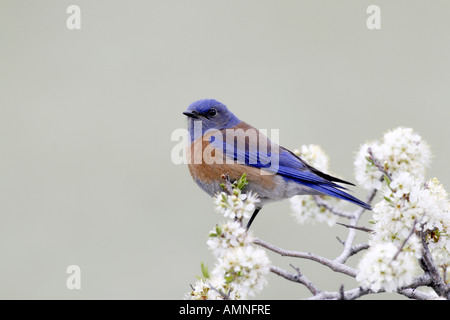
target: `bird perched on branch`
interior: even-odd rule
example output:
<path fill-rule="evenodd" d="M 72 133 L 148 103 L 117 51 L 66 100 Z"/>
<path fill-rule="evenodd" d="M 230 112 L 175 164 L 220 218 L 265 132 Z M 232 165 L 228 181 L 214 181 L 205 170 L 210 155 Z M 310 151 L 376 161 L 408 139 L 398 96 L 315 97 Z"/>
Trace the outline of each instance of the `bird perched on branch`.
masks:
<path fill-rule="evenodd" d="M 345 192 L 346 188 L 337 183 L 352 185 L 354 184 L 326 174 L 314 168 L 292 152 L 270 140 L 258 130 L 247 123 L 238 119 L 225 105 L 213 99 L 202 99 L 191 104 L 183 114 L 188 117 L 188 127 L 190 135 L 190 143 L 188 147 L 187 157 L 189 170 L 194 181 L 212 197 L 223 189 L 219 186 L 225 173 L 233 180 L 237 180 L 245 173 L 249 182 L 245 190 L 255 192 L 261 200 L 247 224 L 248 229 L 264 204 L 292 197 L 296 195 L 327 195 L 348 201 L 371 211 L 371 206 Z"/>

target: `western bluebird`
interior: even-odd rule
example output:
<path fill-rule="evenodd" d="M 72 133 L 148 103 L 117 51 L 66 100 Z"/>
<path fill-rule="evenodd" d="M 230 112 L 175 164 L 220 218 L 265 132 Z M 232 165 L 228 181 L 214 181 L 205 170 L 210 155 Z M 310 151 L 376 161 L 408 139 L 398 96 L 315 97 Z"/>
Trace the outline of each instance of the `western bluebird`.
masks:
<path fill-rule="evenodd" d="M 316 169 L 287 149 L 274 143 L 255 128 L 237 118 L 224 104 L 212 99 L 202 99 L 191 104 L 183 114 L 188 116 L 188 126 L 191 139 L 187 154 L 189 170 L 194 180 L 204 191 L 213 196 L 222 190 L 220 185 L 223 174 L 228 174 L 231 180 L 237 180 L 246 172 L 248 183 L 246 190 L 255 192 L 261 200 L 255 210 L 247 225 L 249 227 L 264 204 L 288 198 L 297 195 L 326 195 L 345 200 L 358 205 L 367 210 L 371 210 L 371 206 L 343 191 L 347 189 L 336 183 L 354 184 L 331 176 Z"/>

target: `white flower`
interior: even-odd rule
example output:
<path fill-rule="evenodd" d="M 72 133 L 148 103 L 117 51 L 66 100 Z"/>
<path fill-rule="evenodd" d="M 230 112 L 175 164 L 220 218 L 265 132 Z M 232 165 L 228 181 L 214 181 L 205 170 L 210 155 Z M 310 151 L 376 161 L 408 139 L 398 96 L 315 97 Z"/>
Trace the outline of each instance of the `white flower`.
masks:
<path fill-rule="evenodd" d="M 411 283 L 419 268 L 416 257 L 413 252 L 401 250 L 394 261 L 395 256 L 398 252 L 399 248 L 392 243 L 387 242 L 383 243 L 377 243 L 368 250 L 360 261 L 357 268 L 358 272 L 356 279 L 359 283 L 375 292 L 379 292 L 382 288 L 387 292 L 394 292 L 398 289 Z"/>
<path fill-rule="evenodd" d="M 187 300 L 225 300 L 225 297 L 229 299 L 234 300 L 242 299 L 242 296 L 233 284 L 227 284 L 224 278 L 213 277 L 209 279 L 202 279 L 198 280 L 191 291 L 186 294 L 184 298 Z"/>
<path fill-rule="evenodd" d="M 241 226 L 241 223 L 237 221 L 230 221 L 219 226 L 218 226 L 209 233 L 209 238 L 207 242 L 208 247 L 213 253 L 217 257 L 222 256 L 227 249 L 233 248 L 237 247 L 250 245 L 253 240 L 251 233 Z"/>
<path fill-rule="evenodd" d="M 423 228 L 424 231 L 429 231 L 430 233 L 427 239 L 428 245 L 434 261 L 443 271 L 445 270 L 450 261 L 450 204 L 447 193 L 443 187 L 436 178 L 434 178 L 427 182 L 419 197 L 418 201 L 426 214 L 425 216 Z"/>
<path fill-rule="evenodd" d="M 226 281 L 226 283 L 232 283 L 236 286 L 243 296 L 253 296 L 267 285 L 267 281 L 266 276 L 269 271 L 270 262 L 264 249 L 258 248 L 251 246 L 245 246 L 226 250 L 223 256 L 219 257 L 218 262 L 212 273 L 215 277 L 223 277 Z"/>
<path fill-rule="evenodd" d="M 388 170 L 392 172 L 397 171 L 407 171 L 420 178 L 424 179 L 425 168 L 429 166 L 431 155 L 430 149 L 427 143 L 416 133 L 410 128 L 399 127 L 399 128 L 388 132 L 384 135 L 382 148 L 383 156 L 382 160 L 387 163 Z"/>
<path fill-rule="evenodd" d="M 381 180 L 382 174 L 372 161 L 368 160 L 369 156 L 368 149 L 370 147 L 375 158 L 385 170 L 391 174 L 402 171 L 408 172 L 423 180 L 425 175 L 425 170 L 429 165 L 431 157 L 431 152 L 427 143 L 416 133 L 410 128 L 400 127 L 386 133 L 381 141 L 376 141 L 362 145 L 356 156 L 354 164 L 355 166 L 355 176 L 358 183 L 363 187 L 367 189 L 381 189 Z"/>
<path fill-rule="evenodd" d="M 394 174 L 391 183 L 383 192 L 384 199 L 374 207 L 374 233 L 371 239 L 371 245 L 376 245 L 377 243 L 390 242 L 398 246 L 411 234 L 413 228 L 417 231 L 428 232 L 427 244 L 435 263 L 440 269 L 443 274 L 450 260 L 450 241 L 449 237 L 450 225 L 450 205 L 446 191 L 436 178 L 432 179 L 426 183 L 407 172 L 399 172 Z M 422 248 L 418 236 L 414 235 L 408 240 L 406 248 L 420 258 L 422 254 Z"/>
<path fill-rule="evenodd" d="M 228 195 L 227 193 L 223 192 L 218 193 L 215 197 L 214 201 L 216 205 L 216 211 L 224 215 L 224 217 L 228 217 L 232 219 L 237 219 L 241 220 L 244 218 L 249 218 L 255 209 L 256 208 L 256 204 L 260 201 L 256 195 L 250 192 L 247 194 L 242 194 L 238 188 L 235 188 L 232 195 Z"/>

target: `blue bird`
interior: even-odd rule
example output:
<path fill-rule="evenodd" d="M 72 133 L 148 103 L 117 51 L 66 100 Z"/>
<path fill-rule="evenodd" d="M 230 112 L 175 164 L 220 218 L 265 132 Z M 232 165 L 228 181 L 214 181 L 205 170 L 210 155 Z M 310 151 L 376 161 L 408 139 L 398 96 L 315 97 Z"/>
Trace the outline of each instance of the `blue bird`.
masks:
<path fill-rule="evenodd" d="M 231 180 L 237 180 L 246 172 L 248 183 L 245 190 L 255 192 L 261 199 L 247 225 L 248 229 L 258 213 L 266 203 L 285 199 L 297 195 L 326 195 L 345 200 L 371 211 L 371 206 L 343 191 L 348 189 L 336 183 L 341 183 L 354 186 L 354 184 L 326 174 L 313 167 L 289 150 L 270 141 L 266 136 L 250 125 L 240 120 L 223 104 L 213 99 L 202 99 L 191 104 L 183 114 L 188 117 L 188 127 L 191 139 L 188 148 L 187 157 L 189 170 L 194 181 L 206 192 L 212 197 L 222 190 L 220 186 L 223 174 L 228 174 Z"/>

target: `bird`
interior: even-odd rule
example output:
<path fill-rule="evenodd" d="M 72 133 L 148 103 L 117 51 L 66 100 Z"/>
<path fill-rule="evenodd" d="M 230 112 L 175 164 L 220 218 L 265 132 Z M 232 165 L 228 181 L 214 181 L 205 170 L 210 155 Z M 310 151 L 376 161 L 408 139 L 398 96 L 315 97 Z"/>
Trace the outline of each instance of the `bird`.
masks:
<path fill-rule="evenodd" d="M 191 103 L 183 114 L 188 117 L 188 126 L 189 138 L 186 155 L 189 170 L 193 179 L 200 188 L 208 194 L 213 197 L 223 190 L 220 184 L 226 174 L 231 181 L 238 180 L 245 172 L 248 183 L 244 191 L 258 194 L 260 202 L 256 203 L 255 209 L 246 226 L 248 230 L 255 218 L 265 204 L 290 198 L 296 195 L 325 195 L 348 201 L 367 210 L 372 210 L 371 206 L 346 192 L 347 188 L 339 184 L 356 186 L 352 183 L 329 175 L 313 167 L 296 154 L 272 141 L 257 129 L 246 122 L 242 121 L 231 112 L 226 105 L 214 99 L 202 99 Z"/>

